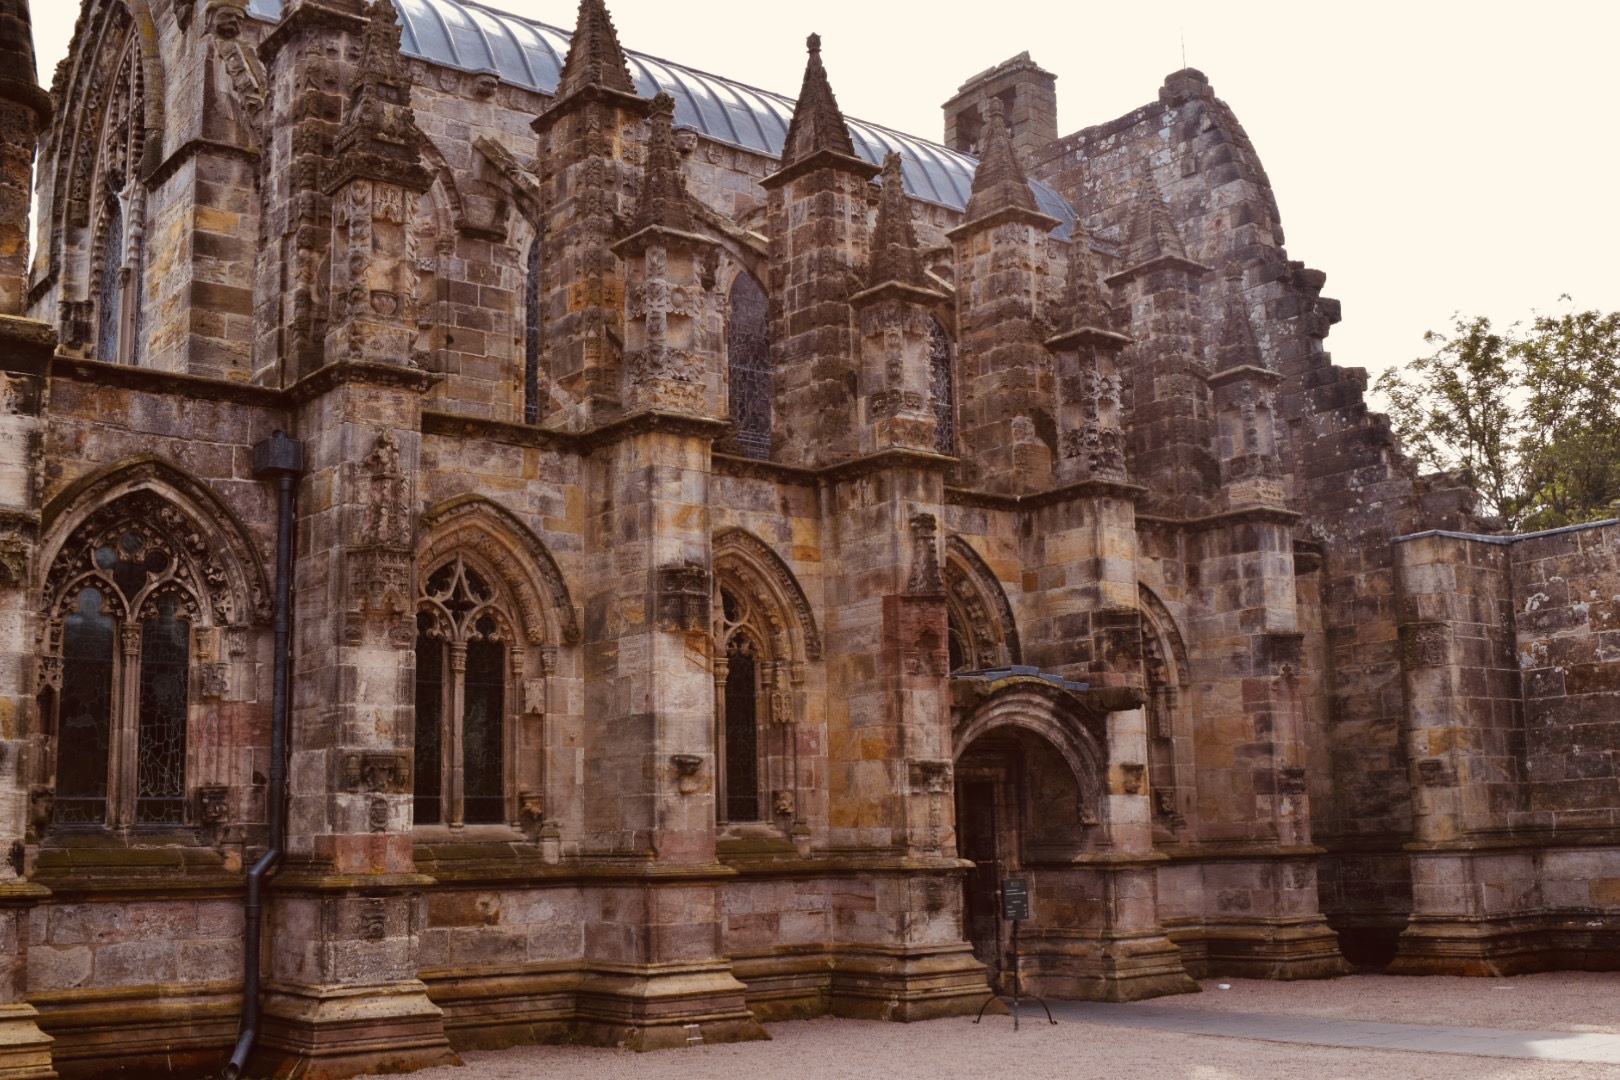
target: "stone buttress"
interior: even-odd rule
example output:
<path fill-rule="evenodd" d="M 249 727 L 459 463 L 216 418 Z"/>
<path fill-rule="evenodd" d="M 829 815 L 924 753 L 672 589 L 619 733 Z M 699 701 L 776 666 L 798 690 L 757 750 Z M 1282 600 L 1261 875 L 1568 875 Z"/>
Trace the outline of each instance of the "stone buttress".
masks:
<path fill-rule="evenodd" d="M 428 383 L 409 355 L 416 303 L 414 211 L 427 186 L 409 85 L 402 72 L 396 12 L 388 0 L 368 6 L 359 25 L 358 53 L 321 191 L 332 207 L 325 341 L 309 347 L 323 362 L 300 381 L 296 425 L 309 464 L 300 492 L 294 601 L 296 662 L 289 750 L 289 852 L 270 889 L 264 1031 L 255 1058 L 277 1071 L 336 1078 L 383 1067 L 405 1069 L 453 1061 L 440 1009 L 428 1000 L 416 960 L 429 880 L 415 872 L 411 827 L 415 610 L 414 597 L 415 483 L 420 445 L 420 398 Z M 321 63 L 321 29 L 330 34 L 332 17 L 305 6 L 288 14 L 311 20 L 308 38 L 288 37 L 276 55 L 277 68 Z M 319 50 L 316 56 L 299 56 L 300 44 Z"/>
<path fill-rule="evenodd" d="M 57 336 L 49 325 L 22 317 L 27 288 L 27 226 L 36 139 L 52 118 L 52 101 L 36 82 L 28 0 L 0 0 L 0 87 L 0 378 L 5 406 L 0 413 L 0 598 L 0 704 L 0 847 L 8 855 L 0 865 L 0 1074 L 25 1080 L 52 1078 L 51 1039 L 39 1030 L 35 1006 L 27 1002 L 31 910 L 49 891 L 25 879 L 23 852 L 30 830 L 30 792 L 25 769 L 26 719 L 33 714 L 40 670 L 30 647 L 36 636 L 31 602 L 40 521 L 40 490 L 32 463 L 41 446 L 48 369 Z"/>

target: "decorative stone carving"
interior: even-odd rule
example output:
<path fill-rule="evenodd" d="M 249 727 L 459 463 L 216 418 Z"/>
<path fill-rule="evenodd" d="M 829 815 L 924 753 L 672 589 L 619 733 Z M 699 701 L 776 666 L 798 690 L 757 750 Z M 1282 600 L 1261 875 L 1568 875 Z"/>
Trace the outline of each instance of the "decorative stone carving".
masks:
<path fill-rule="evenodd" d="M 660 629 L 668 631 L 708 632 L 710 628 L 711 589 L 708 571 L 700 565 L 689 563 L 684 565 L 661 567 L 658 573 L 658 624 Z"/>
<path fill-rule="evenodd" d="M 908 766 L 908 777 L 911 789 L 915 792 L 933 794 L 942 794 L 950 791 L 952 782 L 952 763 L 948 760 L 917 759 L 910 762 Z"/>
<path fill-rule="evenodd" d="M 671 757 L 670 761 L 676 773 L 678 790 L 684 795 L 692 794 L 698 791 L 701 785 L 700 773 L 703 760 L 701 756 L 690 754 L 676 754 Z"/>
<path fill-rule="evenodd" d="M 347 754 L 343 760 L 343 787 L 349 793 L 402 794 L 411 791 L 411 760 L 408 755 L 383 752 L 364 752 Z"/>
<path fill-rule="evenodd" d="M 382 898 L 370 897 L 360 900 L 359 926 L 360 938 L 370 941 L 381 941 L 386 937 L 387 919 L 386 901 Z"/>
<path fill-rule="evenodd" d="M 409 648 L 415 641 L 415 626 L 410 601 L 411 558 L 408 551 L 386 548 L 369 547 L 349 551 L 346 556 L 350 610 L 345 615 L 345 644 L 356 646 L 379 640 L 398 648 Z"/>
<path fill-rule="evenodd" d="M 225 785 L 202 785 L 197 790 L 199 820 L 206 826 L 213 828 L 223 825 L 229 817 L 229 787 Z"/>
<path fill-rule="evenodd" d="M 1444 666 L 1450 662 L 1451 644 L 1451 630 L 1449 624 L 1437 622 L 1403 624 L 1400 628 L 1402 666 L 1407 670 Z"/>
<path fill-rule="evenodd" d="M 201 666 L 201 687 L 203 698 L 211 700 L 219 700 L 227 697 L 229 684 L 229 665 L 222 663 L 208 663 Z"/>
<path fill-rule="evenodd" d="M 914 595 L 939 595 L 944 593 L 944 581 L 941 571 L 937 547 L 938 527 L 934 514 L 920 513 L 912 516 L 910 522 L 913 539 L 913 553 L 911 574 L 907 586 L 907 592 Z"/>
<path fill-rule="evenodd" d="M 1122 763 L 1119 767 L 1121 793 L 1125 795 L 1144 795 L 1146 774 L 1146 767 L 1139 763 Z"/>

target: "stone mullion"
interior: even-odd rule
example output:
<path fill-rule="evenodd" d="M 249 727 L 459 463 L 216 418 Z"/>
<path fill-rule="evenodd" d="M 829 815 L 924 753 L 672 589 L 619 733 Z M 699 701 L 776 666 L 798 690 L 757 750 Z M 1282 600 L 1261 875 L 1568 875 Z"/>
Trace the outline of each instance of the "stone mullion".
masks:
<path fill-rule="evenodd" d="M 717 643 L 714 661 L 715 727 L 715 780 L 716 820 L 722 822 L 727 821 L 726 738 L 726 687 L 729 670 L 729 660 L 723 639 Z"/>
<path fill-rule="evenodd" d="M 441 761 L 445 782 L 442 789 L 445 808 L 446 823 L 453 829 L 464 828 L 464 801 L 465 769 L 463 756 L 465 732 L 465 686 L 467 655 L 467 642 L 459 640 L 449 643 L 451 679 L 448 685 L 449 700 L 444 711 L 447 721 Z"/>
<path fill-rule="evenodd" d="M 108 824 L 120 830 L 127 830 L 133 826 L 136 791 L 136 768 L 138 760 L 138 725 L 141 637 L 140 625 L 132 611 L 120 630 L 120 664 L 117 684 L 118 692 L 112 711 L 111 752 L 109 756 Z"/>

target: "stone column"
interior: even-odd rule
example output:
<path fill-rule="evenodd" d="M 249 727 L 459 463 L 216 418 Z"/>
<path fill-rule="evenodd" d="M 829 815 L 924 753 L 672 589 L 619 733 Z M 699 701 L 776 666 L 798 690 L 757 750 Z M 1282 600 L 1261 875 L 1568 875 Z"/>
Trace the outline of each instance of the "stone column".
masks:
<path fill-rule="evenodd" d="M 27 1080 L 54 1077 L 49 1038 L 38 1029 L 36 1008 L 26 1001 L 30 911 L 49 891 L 24 878 L 24 846 L 29 830 L 29 794 L 26 784 L 27 732 L 37 726 L 35 699 L 39 676 L 32 650 L 35 618 L 30 608 L 39 521 L 40 494 L 36 486 L 49 367 L 57 336 L 48 325 L 20 317 L 26 300 L 28 260 L 27 226 L 36 139 L 51 117 L 52 102 L 36 83 L 28 0 L 0 0 L 0 387 L 5 407 L 0 410 L 0 1075 Z"/>

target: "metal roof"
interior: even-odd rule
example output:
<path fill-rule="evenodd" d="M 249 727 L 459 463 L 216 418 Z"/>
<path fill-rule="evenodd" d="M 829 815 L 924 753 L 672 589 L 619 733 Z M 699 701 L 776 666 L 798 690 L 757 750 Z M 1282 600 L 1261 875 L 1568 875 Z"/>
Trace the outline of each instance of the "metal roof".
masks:
<path fill-rule="evenodd" d="M 548 94 L 556 91 L 571 35 L 566 31 L 464 0 L 395 0 L 402 27 L 402 52 L 442 66 L 473 72 L 491 72 L 508 83 Z M 630 72 L 640 95 L 650 97 L 663 90 L 676 100 L 675 125 L 696 131 L 711 139 L 779 159 L 794 106 L 794 99 L 625 49 Z M 977 158 L 864 121 L 847 120 L 855 148 L 860 157 L 879 165 L 890 150 L 900 152 L 906 191 L 914 197 L 959 211 L 966 210 Z M 1075 214 L 1065 200 L 1046 184 L 1030 181 L 1040 210 L 1062 222 L 1053 234 L 1067 239 Z M 250 0 L 248 14 L 269 22 L 279 21 L 284 0 Z"/>

